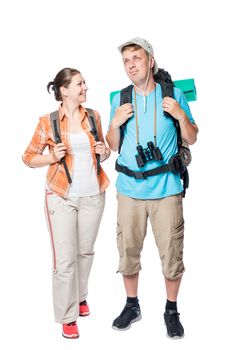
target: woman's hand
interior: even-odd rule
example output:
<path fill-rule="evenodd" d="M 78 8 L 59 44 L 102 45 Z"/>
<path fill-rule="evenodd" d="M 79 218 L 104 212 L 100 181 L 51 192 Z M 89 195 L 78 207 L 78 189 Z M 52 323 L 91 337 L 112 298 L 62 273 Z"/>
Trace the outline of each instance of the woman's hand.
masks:
<path fill-rule="evenodd" d="M 103 141 L 98 141 L 94 143 L 94 147 L 95 153 L 100 155 L 100 160 L 102 161 L 108 158 L 110 154 L 110 152 L 109 148 L 107 148 Z"/>
<path fill-rule="evenodd" d="M 52 152 L 52 158 L 54 162 L 58 162 L 59 161 L 65 156 L 66 152 L 66 146 L 62 143 L 57 143 L 59 144 L 55 144 L 55 145 Z"/>
<path fill-rule="evenodd" d="M 98 141 L 94 143 L 94 147 L 95 153 L 102 155 L 104 155 L 106 151 L 106 147 L 104 143 L 102 141 Z"/>

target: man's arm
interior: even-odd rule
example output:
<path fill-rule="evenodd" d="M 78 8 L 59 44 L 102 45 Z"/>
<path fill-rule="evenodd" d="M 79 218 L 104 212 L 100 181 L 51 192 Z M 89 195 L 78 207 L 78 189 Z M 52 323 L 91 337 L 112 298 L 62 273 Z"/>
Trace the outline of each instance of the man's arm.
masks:
<path fill-rule="evenodd" d="M 178 119 L 180 125 L 181 133 L 181 138 L 186 142 L 191 145 L 195 143 L 197 139 L 198 129 L 197 125 L 192 123 L 191 122 L 188 117 L 182 109 L 182 111 L 180 116 Z"/>
<path fill-rule="evenodd" d="M 163 105 L 162 103 L 163 109 L 164 111 L 170 113 L 174 118 L 178 120 L 180 125 L 181 131 L 181 136 L 184 141 L 191 145 L 195 143 L 197 138 L 198 129 L 197 125 L 192 123 L 182 108 L 181 108 L 179 103 L 174 99 L 169 97 L 165 97 L 163 100 Z"/>
<path fill-rule="evenodd" d="M 120 136 L 120 126 L 126 122 L 133 114 L 133 109 L 132 104 L 128 103 L 125 104 L 117 108 L 114 116 L 110 124 L 109 129 L 106 136 L 106 140 L 109 146 L 112 151 L 117 151 L 119 146 Z"/>
<path fill-rule="evenodd" d="M 110 125 L 109 129 L 106 136 L 106 140 L 108 144 L 110 149 L 113 151 L 117 151 L 118 149 L 120 138 L 120 127 L 115 125 L 113 122 Z"/>

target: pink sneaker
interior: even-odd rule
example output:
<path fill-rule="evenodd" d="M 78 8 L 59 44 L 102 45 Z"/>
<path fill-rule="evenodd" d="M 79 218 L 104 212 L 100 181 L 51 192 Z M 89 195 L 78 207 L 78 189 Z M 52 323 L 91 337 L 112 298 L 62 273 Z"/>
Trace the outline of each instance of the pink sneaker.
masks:
<path fill-rule="evenodd" d="M 77 321 L 66 324 L 63 324 L 63 330 L 62 334 L 65 338 L 74 339 L 79 338 L 79 333 L 78 328 L 76 322 Z"/>
<path fill-rule="evenodd" d="M 83 302 L 80 302 L 79 307 L 79 315 L 82 316 L 88 316 L 90 313 L 89 307 L 87 302 L 86 301 L 85 299 Z"/>

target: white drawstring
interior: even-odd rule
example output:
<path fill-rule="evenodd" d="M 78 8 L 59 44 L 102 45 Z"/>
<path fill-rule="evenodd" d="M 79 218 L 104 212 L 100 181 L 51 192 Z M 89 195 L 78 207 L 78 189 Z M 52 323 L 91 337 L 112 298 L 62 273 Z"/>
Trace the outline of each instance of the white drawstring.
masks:
<path fill-rule="evenodd" d="M 139 91 L 140 91 L 143 96 L 144 112 L 145 114 L 146 112 L 146 89 L 148 82 L 150 74 L 150 65 L 151 59 L 149 58 L 148 72 L 146 82 L 143 90 L 138 87 L 135 84 L 135 88 Z"/>

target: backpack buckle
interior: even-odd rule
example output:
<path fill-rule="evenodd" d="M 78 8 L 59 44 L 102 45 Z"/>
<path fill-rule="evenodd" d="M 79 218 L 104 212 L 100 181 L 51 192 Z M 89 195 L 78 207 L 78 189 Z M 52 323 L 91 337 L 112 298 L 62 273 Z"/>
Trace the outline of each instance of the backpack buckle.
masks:
<path fill-rule="evenodd" d="M 133 172 L 134 178 L 137 179 L 146 179 L 147 177 L 146 173 L 144 172 Z"/>
<path fill-rule="evenodd" d="M 178 173 L 183 174 L 186 168 L 185 167 L 183 164 L 180 154 L 178 154 L 174 155 L 169 161 L 169 163 L 172 167 L 172 170 L 171 170 L 173 173 L 180 172 Z"/>

